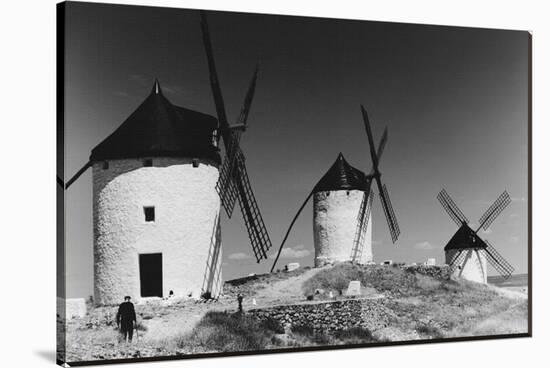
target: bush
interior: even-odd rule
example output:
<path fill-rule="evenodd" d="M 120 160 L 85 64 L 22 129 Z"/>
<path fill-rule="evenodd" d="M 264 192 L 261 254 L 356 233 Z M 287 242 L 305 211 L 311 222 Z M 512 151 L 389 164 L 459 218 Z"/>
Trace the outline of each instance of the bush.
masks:
<path fill-rule="evenodd" d="M 334 332 L 334 337 L 338 339 L 344 341 L 342 342 L 346 344 L 361 343 L 365 343 L 377 341 L 372 335 L 368 329 L 361 327 L 353 327 L 348 329 Z"/>
<path fill-rule="evenodd" d="M 424 335 L 429 338 L 443 338 L 444 336 L 443 332 L 438 328 L 437 327 L 426 324 L 419 324 L 416 326 L 416 330 L 419 334 Z"/>
<path fill-rule="evenodd" d="M 141 322 L 137 322 L 136 325 L 136 329 L 139 331 L 143 331 L 143 332 L 147 331 L 147 326 Z"/>
<path fill-rule="evenodd" d="M 268 321 L 260 322 L 253 318 L 241 313 L 235 313 L 219 312 L 209 311 L 190 333 L 177 339 L 177 346 L 180 348 L 188 348 L 195 351 L 217 351 L 221 352 L 255 350 L 261 350 L 266 348 L 271 341 L 271 338 L 274 333 L 278 333 L 283 329 L 274 321 Z"/>
<path fill-rule="evenodd" d="M 301 337 L 302 342 L 301 345 L 309 345 L 313 344 L 322 345 L 327 345 L 332 344 L 332 338 L 327 334 L 323 332 L 319 331 L 315 331 L 311 326 L 307 325 L 300 325 L 292 327 L 292 333 Z"/>
<path fill-rule="evenodd" d="M 272 318 L 268 317 L 267 318 L 263 320 L 260 324 L 261 327 L 274 332 L 280 334 L 284 333 L 285 331 L 283 327 L 278 321 Z"/>

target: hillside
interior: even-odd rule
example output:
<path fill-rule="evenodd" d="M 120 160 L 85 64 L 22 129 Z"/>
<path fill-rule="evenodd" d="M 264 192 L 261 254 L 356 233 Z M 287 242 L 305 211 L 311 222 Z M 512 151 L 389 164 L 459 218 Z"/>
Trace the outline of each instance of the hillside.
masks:
<path fill-rule="evenodd" d="M 334 266 L 316 269 L 301 268 L 293 272 L 257 275 L 226 282 L 223 295 L 218 301 L 200 302 L 189 300 L 164 300 L 136 306 L 139 325 L 139 338 L 132 345 L 118 344 L 114 320 L 116 307 L 104 307 L 92 309 L 86 318 L 69 320 L 67 324 L 67 352 L 69 361 L 169 355 L 208 352 L 253 350 L 318 345 L 330 345 L 384 341 L 396 341 L 527 332 L 527 302 L 525 294 L 496 287 L 449 279 L 447 268 L 429 267 L 356 266 L 350 263 L 342 263 Z M 355 305 L 364 306 L 356 324 L 328 331 L 319 330 L 317 320 L 293 325 L 288 323 L 301 310 L 314 310 L 322 312 L 331 307 L 336 316 L 353 313 L 344 308 L 360 308 Z M 345 290 L 350 280 L 361 280 L 360 296 L 345 296 Z M 244 315 L 237 314 L 236 296 L 239 292 L 244 295 Z"/>

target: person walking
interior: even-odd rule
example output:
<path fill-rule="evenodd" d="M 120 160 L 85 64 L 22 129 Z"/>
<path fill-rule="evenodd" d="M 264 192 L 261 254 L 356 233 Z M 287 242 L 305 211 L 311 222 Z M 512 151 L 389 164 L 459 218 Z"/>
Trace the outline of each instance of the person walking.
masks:
<path fill-rule="evenodd" d="M 124 296 L 124 302 L 119 305 L 118 311 L 116 317 L 117 327 L 120 332 L 120 340 L 131 342 L 132 340 L 134 327 L 136 327 L 136 315 L 134 305 L 131 301 L 131 296 Z"/>

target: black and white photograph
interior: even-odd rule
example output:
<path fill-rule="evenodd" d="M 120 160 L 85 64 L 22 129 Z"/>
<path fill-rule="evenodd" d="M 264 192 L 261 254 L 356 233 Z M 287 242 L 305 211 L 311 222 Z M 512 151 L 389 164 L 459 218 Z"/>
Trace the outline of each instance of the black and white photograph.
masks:
<path fill-rule="evenodd" d="M 526 30 L 499 29 L 80 2 L 57 3 L 57 364 L 80 365 L 381 346 L 531 336 L 531 72 L 532 34 Z"/>

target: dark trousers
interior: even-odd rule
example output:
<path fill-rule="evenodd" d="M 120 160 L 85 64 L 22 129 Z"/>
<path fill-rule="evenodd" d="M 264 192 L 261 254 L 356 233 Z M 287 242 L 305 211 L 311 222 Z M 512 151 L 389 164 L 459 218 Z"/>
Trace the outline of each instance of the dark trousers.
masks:
<path fill-rule="evenodd" d="M 127 337 L 129 342 L 133 341 L 132 340 L 133 334 L 133 325 L 131 324 L 126 324 L 122 323 L 120 329 L 120 340 L 125 341 Z"/>

